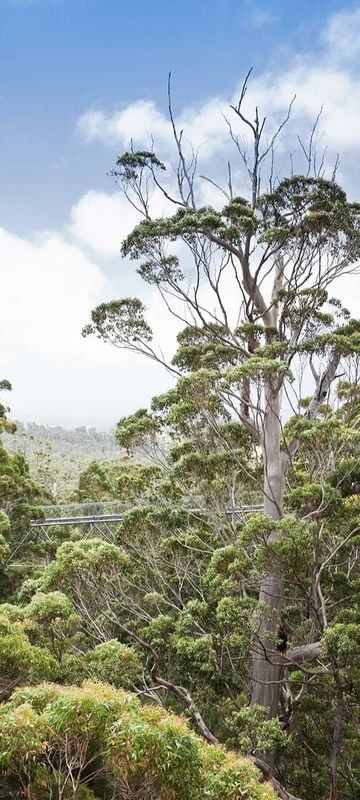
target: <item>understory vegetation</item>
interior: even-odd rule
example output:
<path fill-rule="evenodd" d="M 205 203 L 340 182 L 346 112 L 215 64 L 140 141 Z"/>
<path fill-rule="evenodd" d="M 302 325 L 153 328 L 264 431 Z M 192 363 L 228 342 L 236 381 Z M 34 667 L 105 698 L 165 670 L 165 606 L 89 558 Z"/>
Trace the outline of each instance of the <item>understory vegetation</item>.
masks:
<path fill-rule="evenodd" d="M 123 256 L 136 260 L 139 273 L 179 321 L 178 350 L 167 362 L 147 321 L 145 307 L 139 298 L 124 298 L 97 306 L 84 332 L 162 363 L 174 377 L 172 388 L 117 424 L 118 460 L 96 459 L 80 471 L 71 499 L 80 503 L 120 501 L 125 509 L 121 520 L 90 531 L 80 525 L 29 528 L 30 520 L 43 520 L 43 505 L 56 500 L 50 487 L 30 470 L 24 455 L 0 447 L 0 692 L 0 797 L 93 800 L 241 800 L 356 800 L 360 795 L 359 737 L 360 733 L 360 394 L 359 375 L 360 325 L 332 294 L 332 283 L 357 267 L 360 254 L 360 205 L 349 201 L 333 175 L 328 180 L 313 153 L 313 136 L 304 151 L 306 172 L 275 181 L 274 152 L 283 123 L 264 141 L 264 125 L 256 109 L 254 121 L 243 113 L 246 81 L 229 130 L 239 164 L 245 169 L 250 191 L 246 198 L 238 169 L 228 167 L 222 207 L 198 206 L 197 158 L 174 125 L 169 92 L 177 165 L 175 178 L 153 152 L 129 152 L 119 157 L 114 174 L 118 186 L 143 217 L 123 244 Z M 170 209 L 167 217 L 152 217 L 151 193 L 159 191 Z M 250 132 L 253 156 L 247 155 L 237 125 Z M 3 431 L 12 429 L 4 405 L 0 420 Z M 267 175 L 267 192 L 262 191 L 261 174 Z M 142 464 L 133 456 L 142 451 Z"/>

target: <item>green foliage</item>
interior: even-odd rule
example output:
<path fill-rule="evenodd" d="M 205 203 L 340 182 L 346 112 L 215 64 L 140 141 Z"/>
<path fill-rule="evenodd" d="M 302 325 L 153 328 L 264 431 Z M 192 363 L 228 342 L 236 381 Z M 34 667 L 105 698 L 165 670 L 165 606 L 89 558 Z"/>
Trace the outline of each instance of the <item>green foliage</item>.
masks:
<path fill-rule="evenodd" d="M 48 648 L 53 655 L 61 662 L 65 651 L 69 645 L 80 623 L 80 617 L 75 613 L 72 605 L 67 596 L 58 591 L 46 593 L 39 591 L 32 598 L 30 602 L 23 610 L 24 626 L 32 640 Z"/>
<path fill-rule="evenodd" d="M 72 785 L 72 797 L 85 798 L 79 791 L 84 784 L 89 784 L 89 791 L 101 782 L 106 794 L 115 791 L 121 797 L 125 791 L 135 793 L 140 800 L 197 800 L 200 796 L 212 800 L 238 800 L 245 795 L 253 800 L 275 800 L 276 795 L 268 784 L 259 782 L 258 772 L 251 763 L 219 748 L 207 745 L 190 731 L 185 721 L 154 707 L 143 706 L 133 697 L 100 684 L 88 684 L 83 688 L 62 688 L 44 684 L 37 689 L 27 689 L 16 692 L 11 702 L 2 707 L 0 715 L 0 733 L 2 744 L 0 758 L 1 782 L 12 780 L 19 789 L 25 780 L 33 796 L 38 797 L 42 787 L 50 789 L 54 777 L 63 798 L 68 784 Z M 89 779 L 89 766 L 94 777 Z"/>
<path fill-rule="evenodd" d="M 58 672 L 56 661 L 46 649 L 33 646 L 22 629 L 20 623 L 12 622 L 5 616 L 0 616 L 0 692 L 2 696 L 9 694 L 15 685 L 28 681 L 34 684 L 47 679 L 56 679 Z"/>
<path fill-rule="evenodd" d="M 133 648 L 125 645 L 116 640 L 110 640 L 96 646 L 95 649 L 87 654 L 87 661 L 90 676 L 100 681 L 112 684 L 116 687 L 121 687 L 125 689 L 132 688 L 134 684 L 138 681 L 142 670 L 142 666 L 141 662 Z"/>
<path fill-rule="evenodd" d="M 24 455 L 28 463 L 32 477 L 40 484 L 47 499 L 46 504 L 69 502 L 78 483 L 79 473 L 89 466 L 92 461 L 99 460 L 109 462 L 117 462 L 119 458 L 119 450 L 113 432 L 99 431 L 93 427 L 79 426 L 73 429 L 66 429 L 60 426 L 50 426 L 33 423 L 25 424 L 17 420 L 15 433 L 3 433 L 3 443 L 10 452 L 19 452 Z"/>
<path fill-rule="evenodd" d="M 355 457 L 342 459 L 337 467 L 329 476 L 329 481 L 333 487 L 337 487 L 343 497 L 346 497 L 359 494 L 360 486 L 360 460 Z"/>
<path fill-rule="evenodd" d="M 132 416 L 120 419 L 117 425 L 116 433 L 116 437 L 120 445 L 125 448 L 128 452 L 135 447 L 142 445 L 148 438 L 153 439 L 159 431 L 159 423 L 145 409 L 141 409 Z"/>
<path fill-rule="evenodd" d="M 99 500 L 105 500 L 112 499 L 113 495 L 113 485 L 109 474 L 110 468 L 93 460 L 84 471 L 81 472 L 78 481 L 77 498 L 81 501 L 85 502 L 89 500 L 95 502 Z"/>
<path fill-rule="evenodd" d="M 253 706 L 244 708 L 232 714 L 227 723 L 233 734 L 234 738 L 234 743 L 243 753 L 260 754 L 262 753 L 270 756 L 275 753 L 279 756 L 279 752 L 287 750 L 288 738 L 279 719 L 269 719 L 264 708 L 260 706 Z"/>
<path fill-rule="evenodd" d="M 218 389 L 224 380 L 221 361 L 233 370 L 233 353 L 207 352 L 212 368 L 199 366 L 205 351 L 203 336 L 186 331 L 180 346 L 200 348 L 183 356 L 187 372 L 173 389 L 153 401 L 152 413 L 143 411 L 119 422 L 119 433 L 130 452 L 148 442 L 156 453 L 159 434 L 168 430 L 174 443 L 161 464 L 136 464 L 129 456 L 116 464 L 92 462 L 79 478 L 79 499 L 122 499 L 128 507 L 114 537 L 116 542 L 81 538 L 81 531 L 66 530 L 64 542 L 54 542 L 47 562 L 0 610 L 8 625 L 15 626 L 25 656 L 8 667 L 4 690 L 6 698 L 12 681 L 40 681 L 43 653 L 53 659 L 45 676 L 77 686 L 89 678 L 142 692 L 157 686 L 157 676 L 170 686 L 183 687 L 192 694 L 190 707 L 170 690 L 155 689 L 167 709 L 186 713 L 192 727 L 199 711 L 214 735 L 239 754 L 273 756 L 282 781 L 307 800 L 326 785 L 335 715 L 333 671 L 341 670 L 347 706 L 341 770 L 356 772 L 356 705 L 360 683 L 358 642 L 360 576 L 355 554 L 360 543 L 360 507 L 356 484 L 358 437 L 354 396 L 347 395 L 337 409 L 325 404 L 317 420 L 295 417 L 286 424 L 284 442 L 297 435 L 299 444 L 292 466 L 285 501 L 287 513 L 276 521 L 261 512 L 233 517 L 226 512 L 230 504 L 240 505 L 258 483 L 262 464 L 251 433 L 227 415 L 219 400 Z M 129 729 L 113 727 L 108 736 L 97 710 L 93 717 L 100 736 L 92 736 L 86 752 L 102 769 L 91 786 L 96 798 L 130 774 L 141 796 L 144 781 L 153 780 L 156 800 L 180 782 L 174 764 L 168 774 L 160 765 L 171 746 L 174 721 L 160 735 L 148 716 L 129 720 Z M 283 718 L 269 720 L 263 707 L 249 708 L 248 676 L 251 654 L 264 606 L 257 599 L 261 576 L 275 569 L 282 574 L 285 589 L 280 631 L 271 638 L 276 657 L 283 658 L 292 647 L 321 640 L 321 655 L 301 671 L 294 665 L 287 670 L 287 689 L 294 707 L 284 705 Z M 236 756 L 202 745 L 202 763 L 212 762 L 207 793 L 195 783 L 194 796 L 236 797 L 244 763 Z M 81 734 L 88 724 L 84 711 L 62 695 L 50 712 L 53 729 L 61 706 L 74 751 L 78 754 L 80 732 L 70 715 L 77 713 Z M 300 771 L 295 754 L 304 755 L 304 736 L 314 752 L 321 752 L 321 767 L 308 753 Z M 52 781 L 36 758 L 31 781 Z M 41 715 L 56 687 L 43 700 L 37 695 L 36 712 Z M 326 627 L 316 581 L 320 572 L 322 596 L 326 598 Z M 39 660 L 28 678 L 29 649 Z M 179 744 L 179 771 L 190 756 Z M 288 716 L 297 723 L 290 736 L 283 730 Z M 151 702 L 143 708 L 154 720 L 159 710 Z M 344 800 L 352 800 L 346 778 L 342 783 Z M 55 749 L 63 745 L 63 730 L 59 723 Z M 9 535 L 9 524 L 4 516 L 4 537 Z M 243 337 L 258 335 L 252 327 Z M 16 785 L 16 775 L 5 777 Z M 93 716 L 90 700 L 86 714 Z"/>
<path fill-rule="evenodd" d="M 10 554 L 11 552 L 10 548 L 6 540 L 2 534 L 0 532 L 0 564 L 6 560 Z M 10 527 L 10 525 L 7 517 L 6 523 L 7 521 L 6 528 L 8 534 Z M 0 529 L 1 527 L 1 522 L 2 524 L 1 516 L 0 518 Z"/>
<path fill-rule="evenodd" d="M 234 367 L 227 371 L 226 383 L 230 384 L 244 377 L 269 376 L 276 376 L 281 374 L 285 374 L 290 378 L 292 377 L 287 363 L 276 359 L 264 358 L 260 356 L 255 356 L 248 359 L 240 366 Z"/>
<path fill-rule="evenodd" d="M 128 567 L 129 560 L 125 553 L 118 547 L 98 539 L 91 539 L 87 541 L 66 542 L 58 548 L 55 559 L 46 570 L 43 583 L 45 589 L 63 588 L 70 594 L 76 593 L 81 585 L 91 594 L 92 587 L 88 579 L 91 575 L 104 586 L 111 581 L 112 577 Z"/>
<path fill-rule="evenodd" d="M 4 511 L 0 511 L 0 534 L 3 536 L 9 534 L 11 529 L 11 524 L 8 516 Z"/>
<path fill-rule="evenodd" d="M 145 151 L 137 151 L 136 153 L 132 152 L 127 152 L 117 159 L 116 165 L 119 168 L 112 173 L 118 178 L 128 181 L 133 179 L 139 174 L 137 173 L 147 167 L 151 169 L 159 169 L 165 172 L 165 165 L 157 158 L 153 152 Z"/>
<path fill-rule="evenodd" d="M 258 202 L 262 212 L 262 238 L 266 241 L 277 242 L 281 245 L 287 244 L 292 240 L 296 243 L 300 233 L 305 247 L 318 241 L 324 250 L 328 247 L 342 247 L 343 236 L 347 237 L 345 251 L 348 263 L 359 257 L 359 204 L 347 202 L 346 194 L 335 182 L 324 179 L 295 175 L 280 182 L 272 194 L 264 194 Z"/>
<path fill-rule="evenodd" d="M 335 761 L 341 800 L 354 800 L 360 780 L 358 763 L 360 618 L 360 508 L 359 491 L 360 395 L 357 385 L 360 326 L 328 291 L 331 281 L 352 268 L 360 256 L 360 205 L 349 201 L 335 181 L 307 174 L 273 181 L 270 191 L 260 196 L 260 168 L 277 139 L 261 151 L 262 125 L 257 114 L 249 125 L 255 136 L 254 171 L 233 134 L 252 181 L 250 201 L 236 195 L 230 169 L 225 208 L 196 207 L 195 178 L 197 157 L 187 162 L 181 137 L 173 126 L 179 160 L 176 198 L 160 182 L 166 166 L 152 151 L 128 152 L 118 158 L 114 176 L 143 218 L 122 244 L 122 254 L 138 261 L 137 272 L 187 325 L 178 337 L 179 348 L 169 367 L 180 374 L 175 385 L 145 408 L 119 421 L 115 437 L 129 455 L 147 451 L 152 463 L 94 461 L 81 473 L 75 496 L 82 501 L 116 499 L 127 503 L 123 518 L 107 539 L 83 537 L 80 528 L 53 531 L 42 547 L 33 542 L 21 552 L 30 558 L 7 568 L 2 611 L 5 693 L 13 683 L 39 680 L 41 670 L 70 687 L 52 685 L 19 690 L 0 710 L 5 748 L 2 777 L 13 793 L 26 786 L 33 797 L 54 793 L 64 798 L 94 792 L 94 797 L 136 797 L 140 800 L 229 800 L 274 798 L 273 790 L 259 779 L 246 754 L 270 756 L 277 775 L 305 800 L 328 796 L 329 763 Z M 5 496 L 0 524 L 0 557 L 19 541 L 44 497 L 30 475 L 25 459 L 0 449 L 0 492 Z M 141 299 L 125 298 L 98 305 L 83 333 L 160 361 Z M 173 201 L 173 215 L 151 219 L 151 188 Z M 205 744 L 188 727 L 196 727 L 238 753 Z M 315 384 L 311 398 L 301 398 L 302 375 L 311 371 Z M 245 513 L 242 507 L 260 496 L 267 512 Z M 300 402 L 291 420 L 284 415 L 283 396 Z M 114 687 L 132 688 L 146 698 L 144 705 Z M 112 683 L 112 688 L 97 683 L 76 688 L 87 677 Z M 39 457 L 39 470 L 46 484 L 47 455 Z M 343 369 L 336 399 L 332 387 Z M 253 700 L 260 686 L 264 706 Z M 188 722 L 168 710 L 188 715 Z M 184 247 L 191 257 L 183 264 Z"/>
<path fill-rule="evenodd" d="M 44 498 L 42 487 L 34 479 L 30 472 L 28 464 L 22 454 L 8 452 L 0 440 L 0 594 L 0 598 L 5 599 L 10 593 L 18 588 L 22 575 L 17 571 L 16 562 L 8 568 L 7 564 L 12 552 L 16 549 L 17 557 L 25 560 L 28 555 L 34 551 L 33 545 L 27 536 L 30 520 L 34 518 L 40 518 L 44 515 L 40 505 Z"/>
<path fill-rule="evenodd" d="M 16 425 L 8 419 L 7 415 L 10 410 L 10 408 L 2 403 L 0 403 L 0 435 L 3 431 L 7 431 L 12 434 L 16 429 Z M 2 379 L 0 382 L 0 392 L 4 391 L 6 392 L 12 390 L 11 383 L 6 379 Z"/>
<path fill-rule="evenodd" d="M 82 333 L 84 337 L 92 334 L 117 346 L 125 345 L 126 346 L 140 342 L 149 342 L 152 338 L 152 332 L 145 320 L 143 315 L 145 310 L 143 304 L 136 298 L 127 298 L 117 301 L 112 301 L 108 303 L 103 303 L 93 310 L 91 314 L 92 323 L 84 327 Z"/>

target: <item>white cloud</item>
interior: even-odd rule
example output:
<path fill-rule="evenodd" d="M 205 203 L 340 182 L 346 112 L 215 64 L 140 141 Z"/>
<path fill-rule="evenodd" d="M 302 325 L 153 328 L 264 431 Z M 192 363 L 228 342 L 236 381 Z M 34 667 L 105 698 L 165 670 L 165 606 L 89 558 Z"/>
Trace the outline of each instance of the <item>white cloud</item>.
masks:
<path fill-rule="evenodd" d="M 14 387 L 8 402 L 14 419 L 33 420 L 54 425 L 94 424 L 101 428 L 113 425 L 122 414 L 130 413 L 140 405 L 146 406 L 157 391 L 164 391 L 169 385 L 169 376 L 159 367 L 129 352 L 115 349 L 92 337 L 84 339 L 81 335 L 81 327 L 89 321 L 91 309 L 109 296 L 109 283 L 100 269 L 79 247 L 72 244 L 56 233 L 44 232 L 29 240 L 14 235 L 0 227 L 0 266 L 1 282 L 0 305 L 0 378 L 7 377 Z M 168 322 L 163 308 L 159 308 L 156 293 L 149 291 L 149 318 L 158 328 L 160 337 L 172 351 L 176 332 Z"/>
<path fill-rule="evenodd" d="M 226 123 L 224 119 L 224 114 L 227 115 L 229 111 L 229 104 L 227 100 L 219 97 L 212 98 L 200 105 L 184 109 L 177 121 L 178 130 L 184 130 L 184 135 L 187 141 L 193 146 L 195 151 L 199 151 L 201 160 L 209 160 L 220 150 L 224 149 L 228 141 L 228 135 Z"/>
<path fill-rule="evenodd" d="M 65 355 L 72 358 L 80 353 L 86 358 L 87 354 L 81 335 L 81 325 L 87 321 L 91 309 L 98 300 L 105 283 L 104 277 L 99 269 L 79 248 L 67 243 L 56 233 L 45 233 L 32 241 L 24 240 L 0 228 L 0 271 L 2 278 L 0 298 L 0 341 L 6 350 L 6 344 L 21 345 L 24 351 L 44 354 Z M 88 350 L 89 357 L 95 353 Z"/>
<path fill-rule="evenodd" d="M 71 207 L 71 222 L 69 230 L 74 235 L 84 244 L 88 245 L 106 257 L 116 255 L 120 256 L 120 249 L 122 241 L 137 223 L 139 219 L 139 215 L 120 193 L 106 194 L 108 193 L 91 190 L 84 195 Z"/>
<path fill-rule="evenodd" d="M 130 269 L 121 270 L 120 243 L 139 220 L 139 216 L 119 192 L 107 193 L 90 189 L 72 205 L 68 227 L 61 233 L 45 232 L 27 241 L 0 228 L 0 271 L 2 282 L 0 297 L 0 338 L 4 373 L 19 385 L 24 374 L 28 380 L 35 373 L 37 395 L 33 394 L 31 416 L 53 415 L 53 421 L 64 419 L 63 408 L 74 400 L 74 420 L 104 424 L 146 402 L 148 397 L 163 388 L 168 379 L 148 362 L 91 339 L 82 340 L 81 327 L 89 320 L 91 308 L 112 297 L 139 294 L 140 279 Z M 360 175 L 357 165 L 360 142 L 360 63 L 360 7 L 350 12 L 341 12 L 330 17 L 319 39 L 319 46 L 314 52 L 290 58 L 287 68 L 275 69 L 251 79 L 245 105 L 252 116 L 256 103 L 268 118 L 266 136 L 270 136 L 295 92 L 297 96 L 293 114 L 279 158 L 294 145 L 298 131 L 305 137 L 323 103 L 319 134 L 323 143 L 343 155 L 341 180 L 347 189 L 358 186 Z M 171 166 L 176 160 L 170 123 L 166 115 L 150 100 L 139 99 L 126 107 L 110 111 L 90 108 L 78 121 L 78 130 L 88 142 L 98 141 L 128 149 L 133 138 L 135 147 L 149 148 L 153 135 L 157 154 L 169 165 L 165 177 L 169 191 L 174 187 L 175 179 Z M 239 85 L 231 97 L 212 97 L 182 109 L 176 119 L 177 128 L 184 131 L 184 147 L 190 142 L 199 153 L 199 171 L 216 178 L 223 176 L 230 149 L 237 192 L 245 180 L 240 175 L 240 160 L 230 142 L 224 115 L 230 116 L 229 105 L 239 98 Z M 175 335 L 181 323 L 169 316 L 155 290 L 142 284 L 141 293 L 148 308 L 147 317 L 168 356 L 175 348 Z M 338 293 L 347 303 L 350 296 L 355 310 L 358 278 L 348 276 L 339 282 Z M 198 198 L 200 203 L 222 204 L 223 198 L 211 184 L 202 182 Z M 152 213 L 157 216 L 170 213 L 175 209 L 157 189 L 152 198 Z M 106 277 L 106 259 L 118 257 L 120 281 L 115 277 Z M 271 24 L 265 6 L 256 6 L 252 24 Z M 227 298 L 235 298 L 234 287 L 226 276 L 223 289 Z M 18 358 L 17 372 L 11 369 L 14 355 Z M 217 306 L 213 297 L 209 294 L 203 300 Z M 28 400 L 25 384 L 20 393 Z M 101 257 L 101 269 L 96 262 Z"/>
<path fill-rule="evenodd" d="M 322 40 L 327 48 L 332 59 L 340 59 L 346 61 L 352 60 L 360 54 L 360 8 L 358 7 L 348 11 L 342 11 L 335 14 L 329 19 L 322 36 Z"/>
<path fill-rule="evenodd" d="M 250 119 L 257 104 L 268 120 L 264 136 L 270 137 L 282 119 L 292 97 L 296 94 L 296 100 L 283 147 L 279 145 L 279 160 L 294 146 L 299 150 L 297 132 L 306 139 L 322 105 L 323 107 L 317 134 L 320 152 L 326 144 L 329 148 L 329 162 L 332 167 L 337 150 L 343 157 L 341 179 L 349 191 L 359 182 L 353 155 L 360 148 L 360 65 L 357 57 L 360 50 L 360 37 L 355 35 L 360 29 L 360 7 L 351 11 L 338 13 L 329 17 L 319 38 L 319 46 L 315 52 L 291 57 L 287 68 L 275 69 L 250 80 L 244 106 Z M 171 126 L 167 117 L 152 101 L 140 99 L 125 108 L 108 113 L 104 110 L 91 110 L 83 115 L 78 122 L 79 129 L 88 140 L 100 140 L 108 144 L 128 147 L 133 136 L 135 147 L 147 146 L 153 135 L 157 154 L 170 162 L 175 162 Z M 236 103 L 241 88 L 240 84 L 231 97 L 211 97 L 199 104 L 185 107 L 176 118 L 177 129 L 183 131 L 184 148 L 190 141 L 199 155 L 199 172 L 205 162 L 204 172 L 210 177 L 221 174 L 231 147 L 234 175 L 237 179 L 237 191 L 244 182 L 244 176 L 240 177 L 240 160 L 229 141 L 229 134 L 224 115 L 230 116 L 229 106 Z M 104 254 L 116 253 L 120 241 L 136 222 L 134 213 L 121 196 L 89 192 L 72 209 L 72 230 L 81 240 Z M 197 201 L 217 205 L 223 203 L 223 197 L 211 184 L 202 182 Z M 154 214 L 170 213 L 171 206 L 164 204 L 164 199 L 158 191 L 154 195 Z M 263 6 L 255 5 L 253 10 L 258 16 L 258 22 L 272 22 Z M 167 174 L 170 190 L 175 182 L 170 168 Z M 239 120 L 234 116 L 234 130 L 239 131 Z"/>
<path fill-rule="evenodd" d="M 120 191 L 109 193 L 89 190 L 72 206 L 70 214 L 71 220 L 68 231 L 71 235 L 76 237 L 82 245 L 88 246 L 104 257 L 120 256 L 120 252 L 122 241 L 143 218 L 140 213 L 128 201 Z M 165 214 L 172 214 L 175 210 L 174 204 L 167 200 L 161 191 L 156 189 L 152 194 L 150 200 L 150 209 L 152 216 L 159 217 Z"/>
<path fill-rule="evenodd" d="M 101 110 L 91 109 L 81 116 L 77 124 L 79 131 L 84 134 L 86 139 L 90 141 L 97 139 L 101 139 L 112 145 L 121 142 L 124 147 L 130 147 L 132 139 L 142 143 L 148 147 L 151 143 L 151 134 L 162 144 L 171 141 L 171 127 L 169 122 L 157 108 L 152 101 L 139 100 L 121 110 L 116 110 L 113 114 L 107 115 Z"/>
<path fill-rule="evenodd" d="M 323 111 L 319 129 L 328 145 L 338 151 L 360 147 L 360 82 L 359 78 L 360 26 L 360 7 L 350 12 L 342 12 L 329 17 L 319 41 L 319 46 L 315 52 L 292 57 L 286 67 L 253 78 L 250 82 L 245 105 L 252 117 L 255 105 L 259 104 L 261 112 L 272 118 L 274 126 L 282 116 L 292 98 L 296 93 L 292 129 L 294 142 L 298 131 L 309 130 L 322 105 Z M 127 148 L 133 138 L 135 147 L 148 146 L 153 135 L 157 154 L 166 159 L 173 153 L 171 127 L 167 116 L 150 101 L 140 99 L 125 108 L 111 112 L 100 110 L 90 110 L 79 118 L 78 127 L 87 140 L 97 140 Z M 210 166 L 216 156 L 226 156 L 229 150 L 228 130 L 223 115 L 232 115 L 228 105 L 238 100 L 240 88 L 238 86 L 232 97 L 211 97 L 202 103 L 184 108 L 176 119 L 178 130 L 184 130 L 184 142 L 191 142 L 199 154 L 200 163 L 207 162 Z M 267 121 L 268 135 L 271 135 L 271 121 Z M 262 11 L 261 7 L 256 6 L 255 10 Z"/>
<path fill-rule="evenodd" d="M 360 148 L 359 126 L 360 122 L 360 82 L 357 74 L 345 69 L 337 68 L 329 63 L 312 63 L 311 59 L 302 58 L 296 60 L 292 68 L 278 76 L 268 74 L 250 86 L 247 108 L 254 101 L 261 106 L 263 113 L 278 113 L 288 105 L 290 99 L 296 95 L 291 129 L 297 126 L 300 131 L 306 127 L 308 132 L 322 106 L 323 110 L 318 131 L 323 134 L 325 143 L 341 151 L 350 148 Z"/>
<path fill-rule="evenodd" d="M 315 53 L 292 57 L 286 69 L 272 71 L 251 79 L 246 97 L 245 107 L 251 119 L 256 104 L 268 119 L 264 135 L 270 137 L 282 119 L 292 97 L 296 94 L 296 101 L 283 148 L 279 147 L 279 159 L 295 144 L 299 152 L 297 132 L 306 138 L 322 105 L 323 109 L 318 131 L 319 151 L 324 145 L 329 145 L 331 166 L 337 150 L 346 155 L 353 154 L 360 146 L 360 85 L 356 46 L 352 42 L 354 31 L 360 28 L 360 8 L 351 13 L 336 14 L 329 19 L 320 38 L 321 45 Z M 169 163 L 175 162 L 171 127 L 168 119 L 152 101 L 138 100 L 125 108 L 108 113 L 103 110 L 91 110 L 83 115 L 78 122 L 78 127 L 87 140 L 100 140 L 107 144 L 128 148 L 133 137 L 135 147 L 147 147 L 153 135 L 157 154 Z M 229 104 L 236 104 L 240 89 L 240 84 L 231 97 L 211 97 L 199 104 L 182 109 L 176 120 L 178 130 L 184 130 L 184 147 L 189 141 L 199 153 L 199 163 L 206 162 L 204 171 L 208 176 L 220 174 L 232 147 L 234 174 L 237 179 L 237 191 L 244 182 L 244 176 L 240 177 L 240 160 L 231 144 L 224 115 L 230 116 Z M 138 220 L 136 213 L 121 195 L 90 191 L 73 206 L 71 232 L 84 244 L 89 245 L 104 256 L 117 254 L 122 240 Z M 166 322 L 159 310 L 156 295 L 148 292 L 149 320 L 158 324 L 160 340 L 166 342 Z M 201 182 L 198 198 L 199 203 L 221 204 L 224 198 L 212 184 Z M 174 207 L 166 203 L 160 192 L 156 191 L 153 198 L 153 213 L 159 216 L 164 213 L 171 213 Z M 353 161 L 350 170 L 345 166 L 340 176 L 348 190 L 358 181 Z M 174 176 L 169 168 L 166 177 L 170 191 L 174 186 Z M 340 59 L 340 54 L 351 53 L 353 58 L 346 63 Z M 225 287 L 226 295 L 232 296 L 233 286 Z M 233 117 L 235 130 L 239 130 L 237 117 Z M 171 324 L 173 340 L 176 327 Z"/>
<path fill-rule="evenodd" d="M 154 141 L 156 150 L 164 161 L 175 156 L 172 126 L 167 116 L 157 108 L 153 101 L 139 100 L 124 108 L 108 114 L 101 110 L 90 109 L 79 118 L 76 127 L 88 142 L 99 140 L 112 146 L 120 145 L 127 150 L 133 141 L 135 146 L 149 149 Z M 228 102 L 222 98 L 210 98 L 209 101 L 184 108 L 175 122 L 179 132 L 184 131 L 183 143 L 185 147 L 191 146 L 200 151 L 203 158 L 210 159 L 224 144 L 224 131 L 226 131 L 223 114 L 228 111 Z"/>
<path fill-rule="evenodd" d="M 100 140 L 112 146 L 120 145 L 126 149 L 130 147 L 132 140 L 136 147 L 150 148 L 154 139 L 156 150 L 164 160 L 174 154 L 174 144 L 172 128 L 167 116 L 157 109 L 153 101 L 138 100 L 123 109 L 107 114 L 102 110 L 89 110 L 80 117 L 77 123 L 77 128 L 87 141 Z M 195 150 L 200 149 L 203 158 L 211 158 L 216 151 L 224 146 L 224 129 L 227 129 L 221 112 L 228 109 L 228 102 L 221 98 L 211 98 L 208 102 L 185 108 L 176 120 L 176 124 L 179 132 L 184 130 L 184 143 L 186 147 L 190 142 Z"/>

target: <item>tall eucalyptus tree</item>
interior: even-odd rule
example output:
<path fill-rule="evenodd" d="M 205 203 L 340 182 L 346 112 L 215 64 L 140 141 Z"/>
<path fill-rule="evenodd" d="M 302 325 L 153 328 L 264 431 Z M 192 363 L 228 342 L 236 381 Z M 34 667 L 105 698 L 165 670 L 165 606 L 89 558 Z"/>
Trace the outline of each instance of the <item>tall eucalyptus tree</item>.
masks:
<path fill-rule="evenodd" d="M 285 425 L 291 403 L 299 415 L 304 372 L 312 376 L 313 389 L 304 414 L 309 421 L 315 419 L 336 382 L 341 360 L 359 351 L 359 326 L 328 293 L 334 280 L 356 269 L 360 254 L 360 204 L 349 202 L 344 191 L 336 184 L 336 173 L 326 179 L 322 162 L 318 168 L 311 135 L 308 147 L 302 146 L 306 161 L 305 174 L 292 174 L 279 180 L 275 178 L 274 151 L 292 109 L 267 141 L 266 126 L 256 107 L 254 120 L 243 112 L 248 79 L 243 84 L 238 104 L 230 108 L 233 118 L 226 121 L 238 161 L 236 167 L 227 165 L 223 186 L 215 185 L 226 201 L 222 209 L 198 205 L 197 196 L 202 177 L 198 175 L 198 158 L 176 126 L 169 93 L 169 111 L 177 157 L 175 189 L 164 164 L 152 150 L 127 152 L 119 157 L 113 174 L 120 189 L 143 218 L 122 244 L 122 254 L 138 262 L 137 271 L 146 283 L 156 287 L 166 308 L 186 327 L 180 336 L 181 353 L 169 364 L 157 346 L 140 298 L 125 298 L 100 305 L 93 310 L 91 323 L 82 331 L 161 362 L 176 375 L 207 370 L 210 352 L 218 367 L 208 369 L 223 407 L 252 434 L 255 447 L 261 450 L 263 468 L 262 489 L 265 514 L 276 522 L 283 517 L 286 481 L 300 445 L 296 433 L 287 433 Z M 265 706 L 272 717 L 278 713 L 282 665 L 276 644 L 284 591 L 282 574 L 277 567 L 266 571 L 259 585 L 260 617 L 253 648 L 251 704 Z M 151 214 L 152 191 L 162 194 L 172 213 L 156 219 Z M 240 165 L 245 171 L 249 189 L 247 197 L 236 191 L 234 177 Z M 250 149 L 243 144 L 241 125 L 253 140 Z M 297 660 L 307 657 L 311 651 L 298 649 Z M 278 528 L 275 524 L 269 541 L 277 542 Z M 261 190 L 266 175 L 266 191 Z"/>

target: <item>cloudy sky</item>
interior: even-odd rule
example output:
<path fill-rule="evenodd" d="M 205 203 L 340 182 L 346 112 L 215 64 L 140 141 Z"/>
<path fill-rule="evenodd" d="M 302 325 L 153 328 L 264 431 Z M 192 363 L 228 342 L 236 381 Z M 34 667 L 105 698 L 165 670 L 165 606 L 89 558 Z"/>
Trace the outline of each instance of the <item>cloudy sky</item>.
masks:
<path fill-rule="evenodd" d="M 305 136 L 323 105 L 318 135 L 320 149 L 327 144 L 329 164 L 340 153 L 338 178 L 353 200 L 360 196 L 360 3 L 331 0 L 302 0 L 301 4 L 284 0 L 153 0 L 0 0 L 0 376 L 10 379 L 14 387 L 11 400 L 13 417 L 51 424 L 112 426 L 119 417 L 147 404 L 151 397 L 169 385 L 169 379 L 162 369 L 132 355 L 80 336 L 82 327 L 88 321 L 91 308 L 106 299 L 141 295 L 160 342 L 171 351 L 177 329 L 169 322 L 154 293 L 142 285 L 133 263 L 120 259 L 120 243 L 137 219 L 106 175 L 132 138 L 139 147 L 148 147 L 153 134 L 159 156 L 171 164 L 171 133 L 166 114 L 166 84 L 168 71 L 172 69 L 174 109 L 179 125 L 198 149 L 202 171 L 219 179 L 229 156 L 227 131 L 223 115 L 235 99 L 244 76 L 251 65 L 255 66 L 247 104 L 258 103 L 271 120 L 280 120 L 291 98 L 296 94 L 293 116 L 281 148 L 296 155 L 298 131 Z M 360 314 L 359 278 L 347 277 L 337 289 L 354 314 Z M 203 184 L 201 202 L 218 202 L 209 184 Z M 155 197 L 156 213 L 165 210 Z"/>

